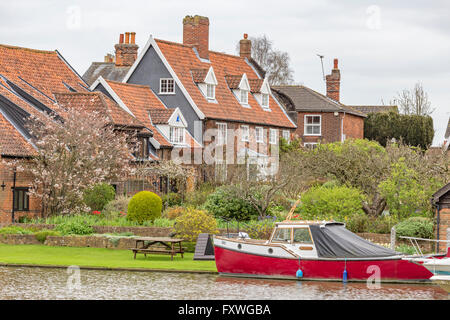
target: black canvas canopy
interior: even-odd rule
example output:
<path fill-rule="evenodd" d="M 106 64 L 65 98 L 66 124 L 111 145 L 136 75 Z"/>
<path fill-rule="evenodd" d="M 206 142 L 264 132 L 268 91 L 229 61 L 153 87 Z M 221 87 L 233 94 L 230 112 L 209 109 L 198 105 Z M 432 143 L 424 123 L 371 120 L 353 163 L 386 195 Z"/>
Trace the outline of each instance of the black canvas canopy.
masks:
<path fill-rule="evenodd" d="M 358 236 L 345 228 L 344 224 L 338 223 L 329 223 L 324 225 L 310 225 L 311 232 L 317 252 L 319 257 L 324 258 L 359 258 L 382 257 L 388 257 L 398 255 L 398 253 L 385 247 L 374 244 Z"/>

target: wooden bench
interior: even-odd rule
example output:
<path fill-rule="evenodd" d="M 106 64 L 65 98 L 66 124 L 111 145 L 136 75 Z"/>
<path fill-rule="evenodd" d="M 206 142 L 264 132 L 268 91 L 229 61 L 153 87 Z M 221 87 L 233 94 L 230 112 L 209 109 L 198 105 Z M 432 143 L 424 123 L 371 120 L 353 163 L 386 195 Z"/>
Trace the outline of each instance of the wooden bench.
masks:
<path fill-rule="evenodd" d="M 129 249 L 133 251 L 134 257 L 136 260 L 136 254 L 139 253 L 144 254 L 145 258 L 147 254 L 167 254 L 171 255 L 171 260 L 173 260 L 173 256 L 180 253 L 182 258 L 184 258 L 183 254 L 187 248 L 181 246 L 182 239 L 179 239 L 163 237 L 159 238 L 155 237 L 146 237 L 142 238 L 136 238 L 136 246 Z M 143 246 L 137 246 L 140 242 Z M 178 244 L 177 248 L 175 248 L 174 244 Z"/>

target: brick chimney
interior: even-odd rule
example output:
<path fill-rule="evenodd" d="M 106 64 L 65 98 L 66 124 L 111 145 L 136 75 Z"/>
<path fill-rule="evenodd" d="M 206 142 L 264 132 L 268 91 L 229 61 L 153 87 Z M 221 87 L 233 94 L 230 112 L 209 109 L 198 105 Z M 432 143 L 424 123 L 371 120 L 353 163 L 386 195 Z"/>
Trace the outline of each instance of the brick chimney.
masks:
<path fill-rule="evenodd" d="M 250 59 L 251 57 L 251 40 L 247 39 L 248 38 L 248 34 L 244 34 L 244 38 L 240 40 L 240 56 L 246 58 Z"/>
<path fill-rule="evenodd" d="M 326 88 L 327 94 L 326 92 L 327 97 L 328 97 L 338 102 L 339 102 L 340 96 L 340 71 L 338 68 L 338 59 L 334 59 L 334 67 L 329 75 L 326 75 Z"/>
<path fill-rule="evenodd" d="M 121 67 L 121 66 L 126 67 L 132 66 L 137 57 L 138 46 L 135 43 L 135 32 L 126 32 L 124 41 L 124 34 L 120 34 L 119 43 L 115 45 L 115 58 L 116 66 Z"/>
<path fill-rule="evenodd" d="M 196 48 L 200 58 L 209 59 L 209 19 L 206 17 L 196 15 L 194 16 L 186 16 L 183 20 L 183 44 L 192 45 Z"/>

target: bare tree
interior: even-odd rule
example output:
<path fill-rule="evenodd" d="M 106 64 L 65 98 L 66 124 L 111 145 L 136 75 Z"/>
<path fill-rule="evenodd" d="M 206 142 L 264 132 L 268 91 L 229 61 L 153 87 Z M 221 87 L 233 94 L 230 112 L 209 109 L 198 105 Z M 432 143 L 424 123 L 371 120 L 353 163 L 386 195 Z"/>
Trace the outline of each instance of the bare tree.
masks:
<path fill-rule="evenodd" d="M 266 71 L 270 85 L 293 84 L 293 71 L 290 67 L 290 58 L 288 53 L 273 49 L 273 42 L 265 35 L 258 37 L 250 37 L 252 44 L 251 53 L 254 60 L 258 63 L 260 67 Z M 239 52 L 239 42 L 237 45 L 237 52 Z"/>
<path fill-rule="evenodd" d="M 419 82 L 417 82 L 412 90 L 405 89 L 398 93 L 396 97 L 395 96 L 391 102 L 391 105 L 397 105 L 399 108 L 401 113 L 408 115 L 430 115 L 436 109 L 431 107 L 431 103 L 428 99 L 428 94 L 424 90 L 422 84 Z"/>

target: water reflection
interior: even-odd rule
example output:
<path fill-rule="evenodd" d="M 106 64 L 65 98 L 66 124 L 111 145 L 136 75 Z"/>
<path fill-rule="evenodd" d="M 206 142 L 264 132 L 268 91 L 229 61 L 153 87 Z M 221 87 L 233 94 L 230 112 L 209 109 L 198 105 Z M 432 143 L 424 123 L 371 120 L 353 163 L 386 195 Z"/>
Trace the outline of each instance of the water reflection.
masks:
<path fill-rule="evenodd" d="M 381 284 L 381 289 L 368 289 L 365 283 L 350 283 L 344 284 L 337 282 L 299 282 L 295 281 L 235 278 L 201 274 L 164 273 L 142 272 L 112 271 L 80 270 L 80 287 L 70 290 L 71 286 L 67 286 L 69 274 L 63 269 L 35 268 L 18 268 L 0 267 L 0 299 L 153 299 L 287 299 L 378 299 L 448 299 L 447 293 L 438 286 L 431 285 L 423 285 Z"/>

